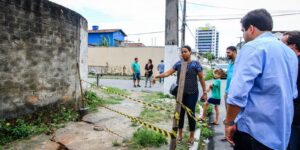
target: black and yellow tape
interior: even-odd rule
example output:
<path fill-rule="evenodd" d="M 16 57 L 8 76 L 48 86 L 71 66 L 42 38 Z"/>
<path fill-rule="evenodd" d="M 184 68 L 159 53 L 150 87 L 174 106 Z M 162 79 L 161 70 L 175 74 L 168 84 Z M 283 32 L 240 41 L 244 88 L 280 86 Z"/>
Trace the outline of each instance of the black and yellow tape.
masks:
<path fill-rule="evenodd" d="M 100 107 L 103 107 L 107 109 L 117 113 L 126 117 L 132 120 L 132 121 L 144 126 L 145 127 L 153 130 L 167 137 L 172 138 L 176 138 L 176 133 L 174 132 L 169 132 L 163 129 L 161 129 L 151 124 L 145 122 L 137 118 L 126 114 L 119 111 L 113 109 L 109 107 L 103 105 Z"/>
<path fill-rule="evenodd" d="M 169 112 L 173 112 L 173 111 L 166 109 L 157 105 L 147 103 L 141 100 L 136 99 L 123 94 L 121 94 L 113 90 L 111 90 L 103 86 L 96 86 L 95 84 L 82 80 L 84 82 L 88 83 L 101 89 L 105 90 L 110 93 L 126 98 L 129 100 L 140 103 L 146 106 L 146 107 L 150 107 L 155 109 L 157 110 L 161 110 Z"/>
<path fill-rule="evenodd" d="M 110 90 L 107 88 L 103 86 L 98 86 L 95 84 L 91 83 L 87 81 L 81 80 L 82 81 L 88 83 L 101 89 L 105 90 L 110 93 L 118 95 L 128 99 L 129 100 L 137 102 L 149 107 L 159 110 L 163 110 L 169 112 L 173 112 L 173 111 L 166 109 L 156 105 L 147 103 L 141 100 L 135 99 L 126 95 L 122 94 L 119 93 L 112 90 Z M 196 117 L 194 113 L 193 113 L 191 109 L 190 109 L 181 102 L 180 103 L 177 99 L 176 102 L 180 104 L 183 109 L 187 112 L 187 114 L 197 122 L 202 122 L 202 120 L 201 119 Z M 176 113 L 175 116 L 173 117 L 176 117 Z M 179 114 L 178 117 L 179 119 Z"/>

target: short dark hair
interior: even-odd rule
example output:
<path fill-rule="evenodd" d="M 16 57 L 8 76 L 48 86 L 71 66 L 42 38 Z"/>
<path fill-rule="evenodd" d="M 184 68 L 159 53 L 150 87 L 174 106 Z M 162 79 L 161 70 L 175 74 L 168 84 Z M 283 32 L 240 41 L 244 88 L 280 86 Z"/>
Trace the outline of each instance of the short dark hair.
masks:
<path fill-rule="evenodd" d="M 226 50 L 230 50 L 234 52 L 237 52 L 237 50 L 235 46 L 229 46 L 229 48 L 228 46 Z"/>
<path fill-rule="evenodd" d="M 191 51 L 191 47 L 187 45 L 185 45 L 181 48 L 185 48 L 189 50 L 190 51 Z"/>
<path fill-rule="evenodd" d="M 300 51 L 300 31 L 292 31 L 284 33 L 284 35 L 288 35 L 287 44 L 288 45 L 295 44 L 298 51 Z"/>
<path fill-rule="evenodd" d="M 152 59 L 147 60 L 152 64 Z"/>
<path fill-rule="evenodd" d="M 135 62 L 138 58 L 136 57 L 134 58 Z"/>
<path fill-rule="evenodd" d="M 265 9 L 255 9 L 257 10 L 253 10 L 247 13 L 241 20 L 242 27 L 246 30 L 252 25 L 259 29 L 261 31 L 272 31 L 273 27 L 273 21 L 271 16 L 269 12 Z"/>
<path fill-rule="evenodd" d="M 164 60 L 161 60 L 161 62 L 164 62 Z"/>

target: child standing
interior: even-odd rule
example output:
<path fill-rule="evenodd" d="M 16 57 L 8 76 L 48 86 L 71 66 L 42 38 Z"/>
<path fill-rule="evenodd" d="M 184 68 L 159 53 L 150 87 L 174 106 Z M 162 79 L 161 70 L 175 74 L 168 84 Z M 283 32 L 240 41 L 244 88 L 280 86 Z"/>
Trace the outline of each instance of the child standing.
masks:
<path fill-rule="evenodd" d="M 207 93 L 211 91 L 210 90 L 212 91 L 211 97 L 206 101 L 205 102 L 203 106 L 203 113 L 201 119 L 203 122 L 206 118 L 206 111 L 209 104 L 213 104 L 215 109 L 215 116 L 213 124 L 216 125 L 218 125 L 219 115 L 219 107 L 221 99 L 221 81 L 220 79 L 221 77 L 224 73 L 224 71 L 220 69 L 215 69 L 213 75 L 214 73 L 214 78 L 215 78 L 212 84 L 208 87 L 207 92 Z"/>

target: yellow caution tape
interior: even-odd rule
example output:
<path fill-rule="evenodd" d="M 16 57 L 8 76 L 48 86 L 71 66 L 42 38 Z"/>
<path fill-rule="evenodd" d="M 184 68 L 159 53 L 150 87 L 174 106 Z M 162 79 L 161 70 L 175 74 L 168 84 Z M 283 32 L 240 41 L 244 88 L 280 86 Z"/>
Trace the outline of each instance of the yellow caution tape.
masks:
<path fill-rule="evenodd" d="M 84 82 L 88 83 L 101 89 L 105 90 L 110 93 L 118 95 L 128 99 L 142 104 L 149 107 L 159 110 L 163 110 L 168 112 L 172 112 L 172 111 L 161 107 L 156 105 L 147 103 L 141 100 L 135 99 L 126 95 L 110 90 L 107 88 L 103 86 L 98 86 L 95 84 L 91 83 L 87 81 L 81 80 Z M 197 122 L 201 122 L 203 121 L 199 118 L 195 117 L 195 115 L 192 111 L 191 109 L 186 106 L 181 102 L 180 103 L 177 99 L 176 102 L 180 104 L 183 109 L 187 112 L 187 116 L 188 115 L 192 118 Z M 179 115 L 178 113 L 178 117 L 179 119 Z"/>
<path fill-rule="evenodd" d="M 126 95 L 122 94 L 119 93 L 109 89 L 103 86 L 95 86 L 101 89 L 105 90 L 110 93 L 118 95 L 128 99 L 129 100 L 137 102 L 149 107 L 153 108 L 157 110 L 161 110 L 169 112 L 174 112 L 172 111 L 159 106 L 152 104 L 147 103 L 141 100 L 135 99 Z M 83 81 L 88 83 L 92 85 L 96 85 L 95 84 L 82 80 Z"/>
<path fill-rule="evenodd" d="M 140 124 L 147 128 L 151 129 L 167 137 L 172 138 L 176 138 L 176 133 L 174 132 L 169 132 L 163 129 L 161 129 L 157 127 L 156 127 L 153 125 L 145 122 L 137 118 L 126 114 L 121 112 L 108 107 L 103 105 L 104 106 L 100 106 L 105 108 L 107 109 L 117 113 L 126 117 L 132 120 L 132 121 Z"/>

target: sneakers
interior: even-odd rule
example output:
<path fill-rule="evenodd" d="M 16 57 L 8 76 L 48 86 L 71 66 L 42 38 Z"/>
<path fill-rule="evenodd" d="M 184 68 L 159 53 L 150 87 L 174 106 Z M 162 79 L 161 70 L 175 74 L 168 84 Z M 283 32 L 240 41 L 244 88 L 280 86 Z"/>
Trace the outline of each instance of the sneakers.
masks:
<path fill-rule="evenodd" d="M 138 83 L 137 87 L 141 87 Z"/>
<path fill-rule="evenodd" d="M 136 85 L 133 86 L 136 87 Z"/>

